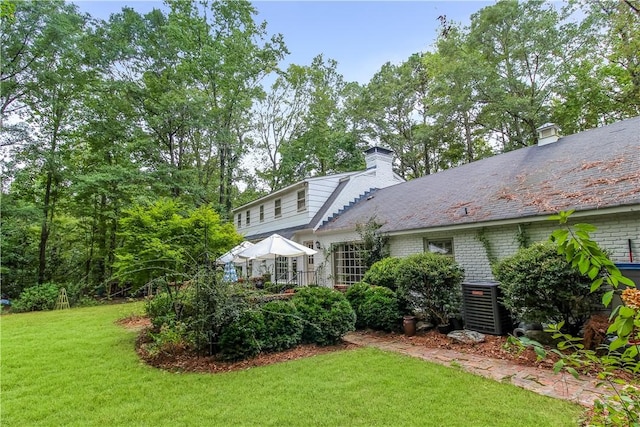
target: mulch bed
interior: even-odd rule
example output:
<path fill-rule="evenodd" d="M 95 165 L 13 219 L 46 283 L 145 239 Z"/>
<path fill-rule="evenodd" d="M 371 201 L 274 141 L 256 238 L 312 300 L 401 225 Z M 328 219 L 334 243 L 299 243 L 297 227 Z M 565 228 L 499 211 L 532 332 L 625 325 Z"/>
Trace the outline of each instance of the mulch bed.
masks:
<path fill-rule="evenodd" d="M 146 346 L 150 341 L 148 333 L 151 325 L 148 318 L 140 316 L 132 316 L 116 322 L 124 327 L 141 331 L 135 347 L 140 358 L 152 366 L 174 372 L 196 372 L 217 373 L 241 370 L 309 357 L 330 352 L 355 349 L 357 345 L 344 342 L 333 346 L 301 345 L 295 348 L 276 353 L 261 354 L 251 359 L 235 362 L 222 361 L 213 356 L 202 356 L 179 347 L 173 348 L 159 354 L 150 355 Z M 551 354 L 544 360 L 539 360 L 532 347 L 524 349 L 508 344 L 507 337 L 501 336 L 486 335 L 484 342 L 476 344 L 464 344 L 455 342 L 450 338 L 433 330 L 416 334 L 415 336 L 407 337 L 402 334 L 367 330 L 354 333 L 374 337 L 378 340 L 387 340 L 391 342 L 403 342 L 411 345 L 445 349 L 497 359 L 509 361 L 524 366 L 531 366 L 543 369 L 552 369 L 554 363 L 558 359 L 557 355 Z M 581 374 L 592 376 L 597 376 L 597 370 L 593 369 L 591 371 L 583 370 Z M 625 378 L 623 373 L 620 377 Z"/>

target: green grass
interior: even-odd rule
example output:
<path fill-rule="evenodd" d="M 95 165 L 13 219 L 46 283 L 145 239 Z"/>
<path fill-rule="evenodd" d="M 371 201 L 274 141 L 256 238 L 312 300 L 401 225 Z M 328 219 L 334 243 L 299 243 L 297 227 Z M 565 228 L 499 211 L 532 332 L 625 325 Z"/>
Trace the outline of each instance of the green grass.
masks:
<path fill-rule="evenodd" d="M 5 426 L 237 426 L 307 426 L 564 426 L 574 425 L 582 410 L 578 406 L 534 394 L 521 389 L 408 357 L 372 349 L 338 352 L 301 360 L 225 374 L 175 374 L 148 367 L 137 358 L 133 348 L 136 334 L 117 325 L 113 321 L 142 309 L 140 305 L 126 304 L 47 312 L 5 315 L 1 317 L 1 390 L 0 425 Z"/>

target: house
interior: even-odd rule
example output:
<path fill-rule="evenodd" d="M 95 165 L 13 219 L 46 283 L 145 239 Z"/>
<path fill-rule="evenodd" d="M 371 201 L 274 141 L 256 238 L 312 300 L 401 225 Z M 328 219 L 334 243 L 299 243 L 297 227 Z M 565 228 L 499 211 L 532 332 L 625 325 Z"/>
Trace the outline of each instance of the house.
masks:
<path fill-rule="evenodd" d="M 360 280 L 364 272 L 359 256 L 357 225 L 366 223 L 371 217 L 383 226 L 378 230 L 389 235 L 391 255 L 400 257 L 424 251 L 435 251 L 451 255 L 464 267 L 467 280 L 493 280 L 489 258 L 501 259 L 512 254 L 524 243 L 545 240 L 558 225 L 547 218 L 561 210 L 574 209 L 573 221 L 588 222 L 599 228 L 592 236 L 618 262 L 640 262 L 640 116 L 606 126 L 567 136 L 560 136 L 558 128 L 551 124 L 538 128 L 540 144 L 487 158 L 393 186 L 379 189 L 332 218 L 316 218 L 325 222 L 314 228 L 314 235 L 306 234 L 305 239 L 318 241 L 321 247 L 328 248 L 315 262 L 325 265 L 327 284 L 351 284 Z"/>
<path fill-rule="evenodd" d="M 365 199 L 374 191 L 404 182 L 402 178 L 392 171 L 393 151 L 378 147 L 372 147 L 365 152 L 366 170 L 319 177 L 308 178 L 237 208 L 233 210 L 233 216 L 238 232 L 244 235 L 247 240 L 255 242 L 275 233 L 314 249 L 322 249 L 315 238 L 315 232 L 320 225 L 359 200 Z M 316 256 L 324 257 L 320 255 L 290 259 L 282 258 L 276 259 L 275 264 L 266 261 L 256 262 L 247 262 L 243 269 L 245 275 L 252 276 L 268 272 L 272 274 L 280 281 L 295 280 L 302 284 L 317 283 L 316 275 L 318 268 L 315 261 Z"/>

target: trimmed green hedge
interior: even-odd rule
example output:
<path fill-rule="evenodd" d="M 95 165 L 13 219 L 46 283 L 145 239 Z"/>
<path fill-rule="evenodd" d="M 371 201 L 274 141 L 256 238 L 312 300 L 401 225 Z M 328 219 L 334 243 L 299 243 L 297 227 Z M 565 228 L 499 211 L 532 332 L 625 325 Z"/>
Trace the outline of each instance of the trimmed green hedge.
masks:
<path fill-rule="evenodd" d="M 299 290 L 292 299 L 303 321 L 304 327 L 302 337 L 303 342 L 324 345 L 330 345 L 339 342 L 342 336 L 355 328 L 355 313 L 345 296 L 340 292 L 324 287 L 306 287 Z"/>

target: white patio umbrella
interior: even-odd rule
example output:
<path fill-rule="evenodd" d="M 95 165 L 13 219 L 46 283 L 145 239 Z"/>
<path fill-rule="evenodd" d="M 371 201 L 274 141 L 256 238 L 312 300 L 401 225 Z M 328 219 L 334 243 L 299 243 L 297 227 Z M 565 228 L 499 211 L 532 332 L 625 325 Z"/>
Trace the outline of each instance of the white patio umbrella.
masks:
<path fill-rule="evenodd" d="M 216 259 L 217 264 L 226 264 L 232 262 L 238 264 L 244 263 L 246 260 L 246 258 L 239 258 L 237 255 L 244 250 L 248 248 L 253 246 L 253 243 L 246 241 L 244 241 Z"/>
<path fill-rule="evenodd" d="M 317 251 L 285 238 L 277 234 L 273 234 L 252 246 L 238 253 L 237 257 L 241 258 L 256 259 L 274 259 L 278 257 L 295 257 L 307 255 L 313 255 L 317 253 Z"/>

